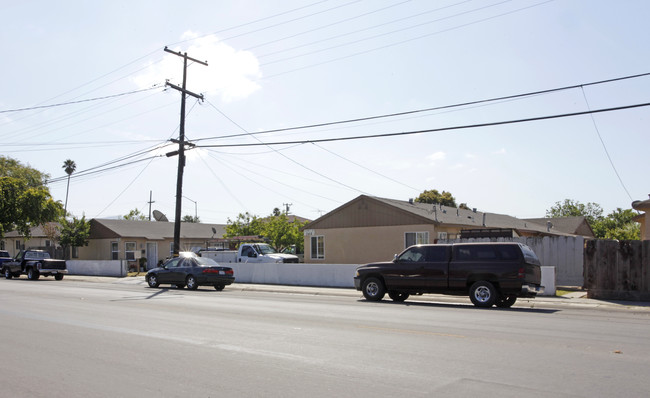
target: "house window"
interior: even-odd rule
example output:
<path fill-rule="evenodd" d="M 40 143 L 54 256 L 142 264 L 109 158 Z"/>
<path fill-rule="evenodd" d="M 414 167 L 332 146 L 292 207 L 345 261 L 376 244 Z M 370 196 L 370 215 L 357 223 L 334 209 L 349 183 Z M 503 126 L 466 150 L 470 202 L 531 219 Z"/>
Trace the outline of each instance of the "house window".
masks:
<path fill-rule="evenodd" d="M 45 240 L 45 245 L 46 247 L 50 247 L 51 245 L 51 241 L 49 240 Z"/>
<path fill-rule="evenodd" d="M 324 259 L 324 236 L 312 236 L 311 239 L 311 258 L 314 259 Z"/>
<path fill-rule="evenodd" d="M 119 247 L 118 242 L 111 242 L 111 259 L 114 260 L 118 260 L 119 258 Z"/>
<path fill-rule="evenodd" d="M 0 242 L 0 250 L 6 250 L 5 246 L 6 244 L 4 240 L 3 240 L 1 241 Z"/>
<path fill-rule="evenodd" d="M 15 243 L 16 250 L 19 250 L 17 251 L 21 250 L 21 245 L 19 240 L 16 240 Z"/>
<path fill-rule="evenodd" d="M 438 232 L 438 239 L 442 239 L 444 240 L 448 239 L 448 233 L 446 232 Z"/>
<path fill-rule="evenodd" d="M 125 242 L 125 251 L 126 259 L 129 260 L 135 260 L 136 243 L 134 242 Z"/>
<path fill-rule="evenodd" d="M 78 247 L 74 247 L 73 245 L 72 250 L 72 258 L 78 258 L 79 256 L 79 252 Z"/>
<path fill-rule="evenodd" d="M 429 232 L 406 232 L 405 235 L 405 248 L 415 245 L 422 244 L 429 244 Z"/>

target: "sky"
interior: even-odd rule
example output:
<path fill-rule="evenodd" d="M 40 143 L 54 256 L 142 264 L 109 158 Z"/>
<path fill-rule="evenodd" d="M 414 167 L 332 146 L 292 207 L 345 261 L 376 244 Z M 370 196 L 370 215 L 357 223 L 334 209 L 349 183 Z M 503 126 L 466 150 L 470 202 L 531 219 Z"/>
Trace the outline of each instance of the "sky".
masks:
<path fill-rule="evenodd" d="M 627 107 L 650 103 L 650 53 L 647 42 L 650 2 L 643 0 L 600 1 L 596 0 L 388 0 L 126 1 L 96 2 L 80 1 L 0 0 L 2 54 L 0 92 L 0 153 L 51 176 L 48 185 L 54 199 L 65 203 L 67 182 L 62 163 L 71 158 L 77 167 L 70 179 L 67 208 L 74 217 L 117 218 L 137 209 L 145 215 L 157 209 L 174 221 L 178 156 L 165 156 L 178 149 L 180 126 L 181 93 L 177 89 L 183 82 L 183 54 L 187 54 L 186 90 L 204 99 L 186 95 L 185 138 L 190 141 L 183 177 L 182 215 L 198 215 L 201 222 L 224 224 L 245 212 L 265 218 L 276 208 L 313 220 L 361 195 L 407 200 L 427 190 L 449 191 L 458 202 L 481 211 L 527 218 L 545 217 L 547 209 L 566 199 L 600 204 L 606 214 L 618 208 L 629 209 L 632 201 L 648 199 L 650 160 L 650 106 Z"/>

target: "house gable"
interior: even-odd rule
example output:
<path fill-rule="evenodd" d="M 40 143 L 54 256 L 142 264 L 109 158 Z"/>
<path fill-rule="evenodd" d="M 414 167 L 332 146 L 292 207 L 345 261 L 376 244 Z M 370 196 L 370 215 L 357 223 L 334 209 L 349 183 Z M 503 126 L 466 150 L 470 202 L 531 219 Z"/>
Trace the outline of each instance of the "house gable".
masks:
<path fill-rule="evenodd" d="M 304 229 L 323 229 L 344 228 L 367 227 L 409 225 L 428 224 L 435 224 L 431 219 L 413 213 L 372 197 L 362 195 L 334 210 L 320 218 L 306 225 Z"/>

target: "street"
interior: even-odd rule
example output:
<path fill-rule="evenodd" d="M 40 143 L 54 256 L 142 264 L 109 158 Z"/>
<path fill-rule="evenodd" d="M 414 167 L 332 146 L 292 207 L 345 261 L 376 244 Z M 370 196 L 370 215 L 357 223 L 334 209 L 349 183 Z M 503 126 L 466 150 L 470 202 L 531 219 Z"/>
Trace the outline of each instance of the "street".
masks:
<path fill-rule="evenodd" d="M 357 397 L 361 396 L 464 397 L 478 394 L 489 397 L 573 397 L 650 396 L 650 385 L 646 378 L 650 371 L 650 311 L 593 309 L 564 307 L 548 308 L 477 309 L 467 303 L 437 302 L 415 297 L 399 305 L 386 300 L 375 304 L 362 299 L 359 292 L 337 295 L 322 294 L 316 287 L 306 292 L 250 290 L 238 283 L 219 292 L 205 286 L 196 291 L 146 287 L 143 283 L 127 283 L 129 278 L 108 282 L 86 282 L 68 278 L 58 282 L 50 277 L 31 282 L 24 278 L 0 281 L 0 397 L 168 397 L 185 396 L 208 397 Z"/>

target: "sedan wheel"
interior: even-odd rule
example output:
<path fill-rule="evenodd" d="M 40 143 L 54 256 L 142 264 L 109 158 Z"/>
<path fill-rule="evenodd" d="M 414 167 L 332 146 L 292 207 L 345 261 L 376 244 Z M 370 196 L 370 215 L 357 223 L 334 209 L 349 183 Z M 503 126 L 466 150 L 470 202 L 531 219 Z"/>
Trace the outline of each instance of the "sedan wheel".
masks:
<path fill-rule="evenodd" d="M 147 282 L 150 288 L 155 288 L 159 286 L 159 282 L 156 274 L 149 274 L 147 277 Z"/>
<path fill-rule="evenodd" d="M 186 280 L 186 285 L 189 290 L 195 290 L 198 288 L 198 284 L 195 277 L 193 275 L 189 275 Z"/>

